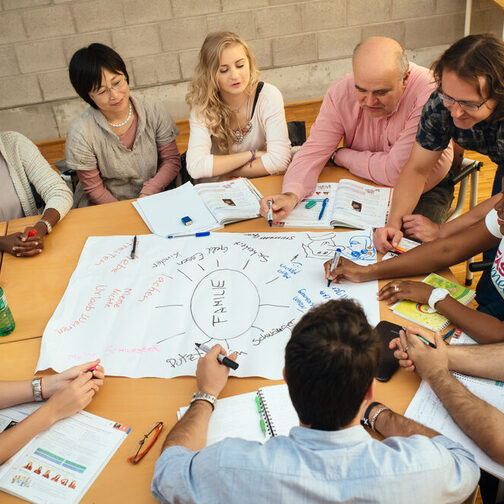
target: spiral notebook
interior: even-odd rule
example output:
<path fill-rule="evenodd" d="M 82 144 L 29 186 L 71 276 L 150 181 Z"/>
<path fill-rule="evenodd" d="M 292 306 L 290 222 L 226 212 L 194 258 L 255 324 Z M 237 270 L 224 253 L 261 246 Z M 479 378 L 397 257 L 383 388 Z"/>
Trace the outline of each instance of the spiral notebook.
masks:
<path fill-rule="evenodd" d="M 260 388 L 257 392 L 252 392 L 230 397 L 219 399 L 216 404 L 215 409 L 210 419 L 207 436 L 207 446 L 229 437 L 236 437 L 248 440 L 263 442 L 272 437 L 282 435 L 288 435 L 291 428 L 300 424 L 298 416 L 292 404 L 286 384 L 279 384 Z M 178 417 L 180 419 L 190 406 L 179 408 Z"/>
<path fill-rule="evenodd" d="M 408 300 L 401 300 L 391 306 L 393 312 L 413 322 L 433 331 L 442 331 L 451 323 L 447 318 L 431 308 L 428 304 L 424 304 Z M 475 291 L 444 278 L 434 273 L 432 273 L 423 280 L 423 282 L 436 288 L 443 288 L 448 290 L 451 297 L 465 305 L 469 304 L 475 296 Z"/>

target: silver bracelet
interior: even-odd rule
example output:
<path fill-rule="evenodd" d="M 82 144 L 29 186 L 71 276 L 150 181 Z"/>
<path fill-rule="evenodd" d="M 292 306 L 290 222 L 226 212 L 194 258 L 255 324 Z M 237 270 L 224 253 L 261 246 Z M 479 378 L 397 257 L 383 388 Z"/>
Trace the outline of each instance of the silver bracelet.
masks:
<path fill-rule="evenodd" d="M 45 219 L 41 218 L 36 224 L 41 223 L 45 224 L 47 230 L 47 234 L 50 234 L 52 231 L 52 225 Z"/>
<path fill-rule="evenodd" d="M 373 432 L 377 432 L 379 433 L 375 428 L 375 423 L 377 419 L 378 416 L 384 411 L 388 410 L 392 411 L 391 410 L 390 408 L 386 406 L 382 406 L 377 410 L 371 419 L 370 423 L 370 427 Z"/>
<path fill-rule="evenodd" d="M 32 381 L 33 397 L 35 402 L 40 402 L 44 400 L 42 393 L 42 389 L 41 384 L 42 377 L 34 377 Z"/>

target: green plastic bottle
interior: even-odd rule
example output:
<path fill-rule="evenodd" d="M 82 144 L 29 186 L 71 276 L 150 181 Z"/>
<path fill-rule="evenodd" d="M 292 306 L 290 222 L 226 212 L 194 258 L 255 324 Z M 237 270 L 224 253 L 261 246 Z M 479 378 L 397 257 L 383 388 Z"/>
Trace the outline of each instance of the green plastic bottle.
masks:
<path fill-rule="evenodd" d="M 10 309 L 8 306 L 6 298 L 3 290 L 0 286 L 0 336 L 6 336 L 13 332 L 15 328 L 15 323 Z"/>

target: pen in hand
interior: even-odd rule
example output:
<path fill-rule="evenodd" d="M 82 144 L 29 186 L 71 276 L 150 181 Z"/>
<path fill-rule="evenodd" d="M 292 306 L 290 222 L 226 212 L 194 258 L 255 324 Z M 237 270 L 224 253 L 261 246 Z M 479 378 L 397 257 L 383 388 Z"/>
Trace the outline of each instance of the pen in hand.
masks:
<path fill-rule="evenodd" d="M 234 370 L 236 370 L 239 366 L 239 364 L 225 356 L 219 353 L 217 356 L 218 361 L 222 364 Z M 195 342 L 195 346 L 199 349 L 206 353 L 210 352 L 211 348 L 204 344 L 196 343 Z"/>
<path fill-rule="evenodd" d="M 272 209 L 272 201 L 270 200 L 268 200 L 268 208 L 267 219 L 270 227 L 271 227 L 273 222 Z"/>
<path fill-rule="evenodd" d="M 436 349 L 437 347 L 437 346 L 428 340 L 424 337 L 418 334 L 415 335 L 424 343 L 430 347 Z"/>
<path fill-rule="evenodd" d="M 332 262 L 331 263 L 330 271 L 332 272 L 333 269 L 338 266 L 339 261 L 341 254 L 341 248 L 337 248 L 335 251 Z M 327 287 L 329 287 L 332 281 L 330 278 L 328 281 Z"/>

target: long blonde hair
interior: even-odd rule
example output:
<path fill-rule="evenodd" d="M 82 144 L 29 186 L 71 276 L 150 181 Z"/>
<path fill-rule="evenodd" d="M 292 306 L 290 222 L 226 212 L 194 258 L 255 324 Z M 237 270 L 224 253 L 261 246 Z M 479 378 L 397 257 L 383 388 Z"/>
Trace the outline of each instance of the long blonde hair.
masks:
<path fill-rule="evenodd" d="M 246 91 L 250 95 L 255 88 L 259 78 L 259 72 L 256 65 L 255 56 L 246 42 L 237 34 L 230 32 L 215 32 L 207 35 L 199 54 L 199 61 L 195 68 L 195 73 L 185 100 L 191 107 L 196 109 L 197 114 L 204 122 L 215 140 L 220 151 L 224 152 L 229 151 L 235 140 L 234 132 L 230 128 L 231 116 L 231 108 L 221 99 L 218 82 L 218 71 L 220 64 L 220 58 L 223 50 L 233 44 L 239 44 L 243 47 L 249 62 L 250 78 Z"/>

